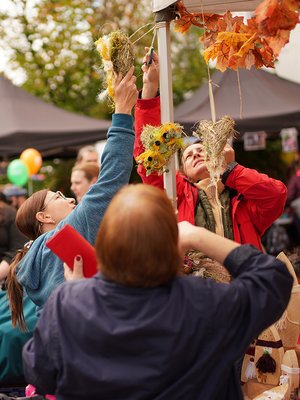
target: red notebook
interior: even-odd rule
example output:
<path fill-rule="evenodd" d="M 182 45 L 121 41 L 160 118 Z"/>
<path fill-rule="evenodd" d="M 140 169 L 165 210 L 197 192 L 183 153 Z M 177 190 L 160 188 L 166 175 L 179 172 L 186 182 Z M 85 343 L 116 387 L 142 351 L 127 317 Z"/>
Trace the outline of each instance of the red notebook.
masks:
<path fill-rule="evenodd" d="M 93 246 L 70 225 L 66 224 L 55 234 L 46 242 L 46 246 L 50 249 L 64 262 L 72 269 L 73 269 L 74 258 L 78 255 L 81 255 L 83 262 L 83 273 L 86 278 L 92 277 L 97 271 L 97 262 L 95 250 Z"/>

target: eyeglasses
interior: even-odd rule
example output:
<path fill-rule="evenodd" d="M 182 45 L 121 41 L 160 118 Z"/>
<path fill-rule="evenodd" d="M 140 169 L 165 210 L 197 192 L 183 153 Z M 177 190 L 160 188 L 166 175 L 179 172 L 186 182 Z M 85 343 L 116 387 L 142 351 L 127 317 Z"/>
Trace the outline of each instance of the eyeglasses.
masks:
<path fill-rule="evenodd" d="M 68 199 L 61 191 L 56 191 L 44 205 L 41 211 L 45 210 L 49 203 L 53 200 L 57 198 L 57 195 L 60 199 L 61 198 L 65 200 L 69 200 Z"/>
<path fill-rule="evenodd" d="M 68 199 L 62 192 L 58 191 L 57 190 L 43 206 L 41 210 L 39 211 L 43 212 L 51 201 L 57 198 L 57 195 L 60 199 L 61 198 L 65 200 L 69 200 Z M 43 233 L 42 228 L 43 224 L 42 222 L 38 222 L 37 227 L 37 232 L 36 237 Z"/>

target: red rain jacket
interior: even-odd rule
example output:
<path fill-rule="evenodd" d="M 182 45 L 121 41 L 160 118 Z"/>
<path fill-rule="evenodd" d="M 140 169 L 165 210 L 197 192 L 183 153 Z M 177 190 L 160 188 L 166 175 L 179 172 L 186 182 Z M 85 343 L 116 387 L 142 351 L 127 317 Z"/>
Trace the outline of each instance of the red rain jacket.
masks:
<path fill-rule="evenodd" d="M 235 241 L 242 244 L 251 244 L 263 251 L 261 237 L 267 228 L 282 214 L 285 204 L 287 196 L 287 188 L 282 182 L 271 178 L 264 174 L 258 173 L 256 170 L 237 165 L 227 177 L 225 185 L 238 193 L 231 200 L 231 213 L 233 232 Z M 160 125 L 160 97 L 149 99 L 138 99 L 135 111 L 135 124 L 136 136 L 134 150 L 134 157 L 136 157 L 144 151 L 140 138 L 142 130 L 145 125 L 149 125 L 156 126 Z M 187 180 L 185 176 L 177 172 L 176 176 L 178 221 L 187 221 L 193 224 L 195 223 L 194 215 L 198 197 L 198 190 Z M 143 166 L 138 164 L 138 172 L 144 183 L 150 184 L 158 187 L 163 188 L 163 177 L 156 174 L 146 176 L 146 172 Z"/>

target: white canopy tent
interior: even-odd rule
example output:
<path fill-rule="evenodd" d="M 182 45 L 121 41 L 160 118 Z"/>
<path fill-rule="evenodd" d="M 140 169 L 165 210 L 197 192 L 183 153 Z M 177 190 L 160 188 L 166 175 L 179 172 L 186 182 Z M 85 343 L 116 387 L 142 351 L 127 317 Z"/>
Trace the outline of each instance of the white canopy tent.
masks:
<path fill-rule="evenodd" d="M 253 11 L 262 0 L 246 0 L 242 1 L 236 0 L 221 1 L 215 0 L 205 0 L 201 1 L 197 0 L 184 0 L 184 4 L 187 10 L 192 13 L 197 13 L 202 12 L 202 10 L 206 13 L 212 12 L 215 13 L 219 13 L 227 11 L 227 10 L 232 11 L 240 12 Z M 153 4 L 152 8 L 153 12 L 158 12 L 165 9 L 170 6 L 177 3 L 171 0 L 153 0 L 152 4 Z"/>
<path fill-rule="evenodd" d="M 158 52 L 160 59 L 160 85 L 161 107 L 161 123 L 174 122 L 172 84 L 172 73 L 170 57 L 170 23 L 176 16 L 176 2 L 169 0 L 153 0 L 152 10 L 156 15 L 156 23 L 158 46 Z M 230 0 L 226 1 L 210 0 L 184 0 L 183 3 L 189 12 L 223 13 L 227 10 L 234 12 L 239 12 L 254 11 L 261 0 L 248 0 L 240 1 Z M 167 170 L 164 174 L 164 187 L 175 208 L 176 208 L 176 192 L 175 169 L 175 157 L 173 157 L 168 164 Z"/>

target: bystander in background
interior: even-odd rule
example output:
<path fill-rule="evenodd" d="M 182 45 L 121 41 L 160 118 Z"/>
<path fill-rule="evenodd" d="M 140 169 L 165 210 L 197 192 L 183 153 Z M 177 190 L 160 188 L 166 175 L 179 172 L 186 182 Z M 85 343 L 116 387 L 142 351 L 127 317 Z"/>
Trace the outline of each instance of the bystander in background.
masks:
<path fill-rule="evenodd" d="M 290 211 L 292 215 L 293 220 L 293 224 L 295 236 L 295 245 L 300 245 L 300 161 L 299 159 L 294 162 L 294 171 L 290 178 L 287 186 L 288 188 L 288 193 L 286 205 L 290 208 Z"/>
<path fill-rule="evenodd" d="M 97 180 L 99 173 L 100 168 L 98 163 L 92 162 L 86 162 L 84 163 L 77 164 L 72 168 L 71 179 L 71 190 L 74 194 L 76 198 L 78 204 L 82 199 L 82 198 L 89 189 Z"/>
<path fill-rule="evenodd" d="M 7 275 L 9 269 L 9 265 L 15 254 L 17 250 L 24 245 L 27 240 L 19 231 L 16 226 L 15 222 L 16 212 L 15 208 L 8 204 L 9 202 L 4 194 L 0 192 L 0 284 L 2 284 Z"/>
<path fill-rule="evenodd" d="M 26 188 L 25 190 L 25 188 L 14 185 L 9 184 L 3 189 L 3 193 L 6 197 L 9 202 L 14 208 L 18 210 L 20 206 L 24 203 L 27 198 L 28 193 Z"/>
<path fill-rule="evenodd" d="M 79 149 L 76 160 L 76 165 L 78 165 L 82 163 L 89 163 L 87 162 L 99 163 L 99 158 L 98 153 L 96 147 L 92 145 L 87 145 L 89 146 L 85 146 Z"/>

